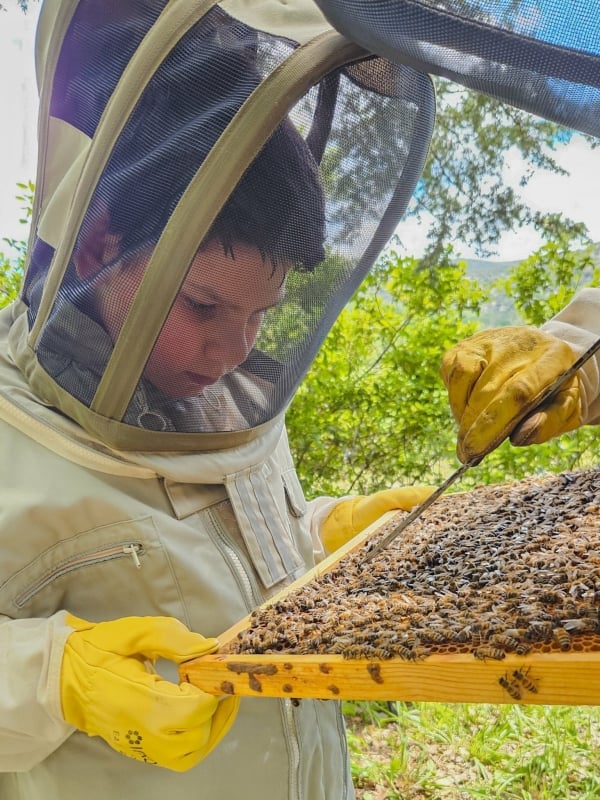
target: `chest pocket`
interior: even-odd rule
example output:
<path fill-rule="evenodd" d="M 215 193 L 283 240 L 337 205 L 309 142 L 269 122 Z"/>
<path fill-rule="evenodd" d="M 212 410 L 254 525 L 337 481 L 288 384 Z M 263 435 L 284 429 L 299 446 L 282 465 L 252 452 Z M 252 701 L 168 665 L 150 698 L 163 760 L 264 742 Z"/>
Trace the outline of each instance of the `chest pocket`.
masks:
<path fill-rule="evenodd" d="M 0 612 L 13 618 L 32 617 L 44 617 L 63 609 L 90 620 L 99 620 L 131 615 L 166 614 L 186 620 L 185 611 L 170 562 L 151 517 L 143 517 L 94 528 L 63 540 L 43 551 L 0 586 Z"/>
<path fill-rule="evenodd" d="M 287 482 L 283 480 L 281 474 L 268 461 L 226 476 L 225 485 L 246 546 L 251 559 L 264 587 L 268 589 L 285 579 L 296 577 L 307 567 L 295 543 L 289 513 L 299 518 L 304 510 L 300 487 L 292 482 L 291 473 L 287 477 Z"/>

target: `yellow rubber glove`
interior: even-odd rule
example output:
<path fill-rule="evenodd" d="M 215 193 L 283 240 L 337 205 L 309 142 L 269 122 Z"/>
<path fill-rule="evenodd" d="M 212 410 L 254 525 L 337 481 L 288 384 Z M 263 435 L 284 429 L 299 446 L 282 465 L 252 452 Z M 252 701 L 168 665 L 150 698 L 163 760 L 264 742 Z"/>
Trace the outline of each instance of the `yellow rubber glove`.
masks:
<path fill-rule="evenodd" d="M 335 505 L 322 524 L 320 533 L 323 544 L 328 552 L 333 552 L 378 519 L 385 513 L 394 509 L 408 511 L 425 500 L 435 490 L 431 487 L 421 486 L 412 486 L 383 490 L 367 496 L 358 496 L 342 500 Z"/>
<path fill-rule="evenodd" d="M 448 390 L 450 404 L 455 418 L 459 424 L 457 454 L 463 463 L 480 457 L 509 436 L 512 444 L 521 446 L 541 442 L 581 426 L 582 422 L 580 379 L 578 373 L 570 379 L 544 409 L 530 414 L 515 429 L 515 420 L 526 405 L 535 406 L 536 401 L 558 376 L 576 360 L 576 355 L 568 344 L 536 328 L 510 326 L 480 332 L 458 344 L 444 355 L 441 374 Z"/>
<path fill-rule="evenodd" d="M 184 771 L 196 765 L 226 734 L 234 720 L 240 701 L 236 698 L 218 699 L 187 683 L 175 684 L 148 670 L 147 665 L 162 657 L 178 662 L 212 652 L 219 646 L 217 640 L 192 633 L 176 619 L 165 617 L 130 617 L 94 624 L 67 614 L 67 624 L 75 630 L 66 640 L 61 671 L 61 695 L 64 720 L 90 736 L 101 736 L 114 750 L 132 758 L 178 771 Z"/>

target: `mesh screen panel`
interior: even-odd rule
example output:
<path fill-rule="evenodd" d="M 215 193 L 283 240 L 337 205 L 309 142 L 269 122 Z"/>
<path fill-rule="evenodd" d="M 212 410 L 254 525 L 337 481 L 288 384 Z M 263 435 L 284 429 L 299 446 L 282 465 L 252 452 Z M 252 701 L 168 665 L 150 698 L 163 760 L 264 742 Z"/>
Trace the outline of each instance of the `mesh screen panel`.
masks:
<path fill-rule="evenodd" d="M 154 344 L 120 421 L 149 431 L 222 432 L 249 429 L 267 422 L 284 410 L 330 327 L 392 233 L 409 200 L 421 170 L 431 131 L 434 105 L 429 80 L 418 71 L 367 55 L 327 74 L 280 115 L 282 119 L 219 210 L 195 254 L 173 302 L 154 290 L 147 303 L 164 305 L 164 324 L 152 331 L 143 322 L 127 335 L 133 345 L 142 336 Z M 152 75 L 126 121 L 94 189 L 55 298 L 36 345 L 38 361 L 58 385 L 92 409 L 102 379 L 159 241 L 169 246 L 169 267 L 180 263 L 179 231 L 171 229 L 171 217 L 220 137 L 256 89 L 295 53 L 296 43 L 252 29 L 215 7 L 180 38 Z M 134 53 L 166 4 L 123 2 L 113 16 L 102 14 L 99 0 L 82 0 L 67 32 L 58 63 L 51 100 L 51 114 L 93 138 L 106 105 Z M 35 324 L 54 251 L 40 239 L 32 252 L 25 290 L 31 325 Z M 196 211 L 193 207 L 185 224 L 194 230 Z"/>
<path fill-rule="evenodd" d="M 428 72 L 440 75 L 543 117 L 596 136 L 600 135 L 600 18 L 595 0 L 577 0 L 567 3 L 560 0 L 367 0 L 317 0 L 318 4 L 337 29 L 370 50 L 399 63 L 408 63 Z"/>

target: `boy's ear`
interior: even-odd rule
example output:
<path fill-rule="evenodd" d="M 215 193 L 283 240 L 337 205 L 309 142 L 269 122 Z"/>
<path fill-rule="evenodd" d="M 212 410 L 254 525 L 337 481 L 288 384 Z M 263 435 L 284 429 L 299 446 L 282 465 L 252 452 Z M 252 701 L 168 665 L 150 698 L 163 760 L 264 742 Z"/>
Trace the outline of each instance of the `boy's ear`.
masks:
<path fill-rule="evenodd" d="M 117 257 L 119 237 L 110 232 L 110 219 L 108 210 L 105 205 L 95 204 L 85 221 L 85 233 L 81 233 L 73 253 L 73 261 L 78 277 L 82 280 L 93 278 L 105 266 Z"/>

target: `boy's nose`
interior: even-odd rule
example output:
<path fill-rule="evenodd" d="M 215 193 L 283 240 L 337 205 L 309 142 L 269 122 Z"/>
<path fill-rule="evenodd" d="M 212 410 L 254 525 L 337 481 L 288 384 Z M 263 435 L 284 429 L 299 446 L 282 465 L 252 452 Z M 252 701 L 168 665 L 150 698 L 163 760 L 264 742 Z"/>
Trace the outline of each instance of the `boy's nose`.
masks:
<path fill-rule="evenodd" d="M 220 368 L 221 374 L 230 371 L 246 360 L 252 348 L 254 341 L 253 337 L 249 336 L 245 325 L 240 325 L 223 331 L 207 340 L 204 350 L 205 357 Z"/>

